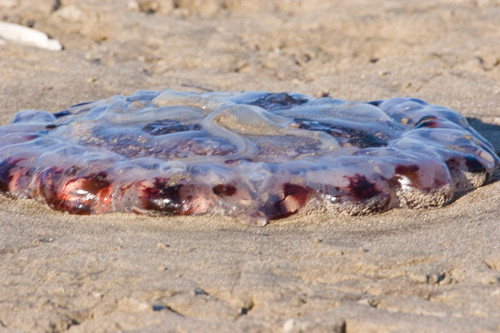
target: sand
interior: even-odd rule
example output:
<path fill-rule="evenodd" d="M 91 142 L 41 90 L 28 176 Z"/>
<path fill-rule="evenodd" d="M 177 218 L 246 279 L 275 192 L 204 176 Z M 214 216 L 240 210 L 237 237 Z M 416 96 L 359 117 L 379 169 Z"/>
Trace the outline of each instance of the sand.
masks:
<path fill-rule="evenodd" d="M 175 332 L 179 331 L 248 332 L 500 332 L 500 174 L 489 184 L 462 196 L 445 208 L 422 210 L 399 209 L 365 218 L 323 214 L 293 217 L 273 222 L 264 227 L 248 227 L 228 218 L 194 217 L 151 217 L 128 214 L 77 216 L 56 212 L 29 200 L 14 200 L 0 195 L 0 332 Z M 132 1 L 48 0 L 38 1 L 0 0 L 0 20 L 32 26 L 53 36 L 65 46 L 63 51 L 55 52 L 9 43 L 0 46 L 0 125 L 8 124 L 17 110 L 38 109 L 56 112 L 79 102 L 132 93 L 141 89 L 195 91 L 243 90 L 290 91 L 318 96 L 325 95 L 347 100 L 372 100 L 400 96 L 412 96 L 456 109 L 500 152 L 500 51 L 500 2 L 483 0 L 467 1 L 302 1 L 286 0 L 266 1 L 136 0 Z"/>

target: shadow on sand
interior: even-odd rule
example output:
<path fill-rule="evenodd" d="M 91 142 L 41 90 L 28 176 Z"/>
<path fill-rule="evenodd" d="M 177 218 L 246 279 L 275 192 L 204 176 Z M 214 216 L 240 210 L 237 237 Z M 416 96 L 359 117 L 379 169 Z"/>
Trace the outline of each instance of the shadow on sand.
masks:
<path fill-rule="evenodd" d="M 469 118 L 468 116 L 467 120 L 471 126 L 475 129 L 487 140 L 492 144 L 495 152 L 500 157 L 500 126 L 495 124 L 485 123 L 480 120 L 476 118 Z M 495 182 L 500 180 L 500 169 L 497 169 L 495 173 L 491 182 Z"/>

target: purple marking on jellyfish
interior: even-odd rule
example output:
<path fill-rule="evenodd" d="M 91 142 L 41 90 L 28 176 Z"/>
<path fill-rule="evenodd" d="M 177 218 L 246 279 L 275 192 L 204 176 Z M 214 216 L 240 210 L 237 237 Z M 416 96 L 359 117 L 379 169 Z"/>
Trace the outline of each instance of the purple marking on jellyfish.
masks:
<path fill-rule="evenodd" d="M 228 196 L 232 196 L 235 194 L 236 194 L 237 189 L 232 185 L 228 184 L 221 184 L 214 186 L 212 189 L 213 193 L 221 197 Z"/>
<path fill-rule="evenodd" d="M 20 111 L 11 124 L 0 128 L 0 191 L 19 198 L 32 198 L 55 209 L 77 214 L 96 214 L 114 212 L 131 212 L 158 215 L 188 215 L 211 214 L 227 215 L 261 225 L 270 220 L 316 209 L 357 215 L 384 211 L 396 207 L 421 208 L 446 205 L 459 194 L 487 183 L 500 164 L 492 146 L 473 129 L 458 112 L 411 98 L 395 98 L 364 103 L 286 93 L 248 92 L 183 93 L 168 90 L 163 92 L 141 91 L 129 97 L 116 96 L 106 100 L 81 103 L 54 114 L 41 111 Z"/>
<path fill-rule="evenodd" d="M 377 188 L 376 184 L 369 181 L 366 176 L 357 174 L 351 177 L 346 177 L 349 181 L 348 188 L 353 198 L 360 201 L 369 199 L 381 193 L 381 190 Z"/>

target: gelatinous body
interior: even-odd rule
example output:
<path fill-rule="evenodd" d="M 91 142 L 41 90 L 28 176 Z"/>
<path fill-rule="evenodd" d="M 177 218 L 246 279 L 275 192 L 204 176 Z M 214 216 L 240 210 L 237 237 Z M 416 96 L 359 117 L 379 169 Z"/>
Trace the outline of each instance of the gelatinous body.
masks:
<path fill-rule="evenodd" d="M 128 212 L 175 215 L 200 214 L 225 214 L 258 224 L 299 212 L 317 209 L 358 214 L 380 212 L 396 207 L 422 208 L 446 205 L 458 194 L 487 183 L 500 163 L 491 145 L 467 124 L 466 120 L 455 111 L 410 98 L 396 98 L 366 103 L 344 101 L 328 98 L 314 98 L 297 94 L 256 92 L 236 93 L 193 93 L 140 91 L 130 97 L 116 96 L 106 100 L 80 104 L 54 114 L 41 111 L 20 111 L 11 124 L 0 128 L 0 190 L 16 197 L 36 199 L 56 209 L 78 214 L 95 214 L 111 212 Z"/>

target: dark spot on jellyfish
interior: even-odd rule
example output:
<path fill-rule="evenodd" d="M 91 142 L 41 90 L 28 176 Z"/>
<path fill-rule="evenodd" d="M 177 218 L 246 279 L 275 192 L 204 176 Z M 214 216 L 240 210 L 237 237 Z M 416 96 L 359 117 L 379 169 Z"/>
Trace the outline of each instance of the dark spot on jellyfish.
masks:
<path fill-rule="evenodd" d="M 289 196 L 293 196 L 299 203 L 301 206 L 305 204 L 309 196 L 310 192 L 310 190 L 302 186 L 294 184 L 286 183 L 283 187 L 283 191 L 285 198 Z"/>
<path fill-rule="evenodd" d="M 440 127 L 440 123 L 437 117 L 433 116 L 425 116 L 418 121 L 416 122 L 415 127 L 418 128 L 428 127 L 432 128 L 436 128 Z"/>
<path fill-rule="evenodd" d="M 366 103 L 377 107 L 385 100 L 375 100 L 377 101 L 372 101 Z"/>
<path fill-rule="evenodd" d="M 7 158 L 0 162 L 0 191 L 7 192 L 9 189 L 9 185 L 12 179 L 13 175 L 11 174 L 11 170 L 15 167 L 16 167 L 18 162 L 22 160 L 23 159 L 18 159 L 14 160 L 10 158 Z"/>
<path fill-rule="evenodd" d="M 64 171 L 64 175 L 67 176 L 72 177 L 72 176 L 76 175 L 76 173 L 82 169 L 80 166 L 74 165 Z"/>
<path fill-rule="evenodd" d="M 395 169 L 397 174 L 408 174 L 417 172 L 419 169 L 418 165 L 408 165 L 410 166 L 404 165 L 397 165 Z"/>
<path fill-rule="evenodd" d="M 274 196 L 268 200 L 267 204 L 261 208 L 261 212 L 271 220 L 287 217 L 298 212 L 302 208 L 306 205 L 311 195 L 312 190 L 297 184 L 285 183 L 282 189 L 284 198 L 280 199 L 278 197 Z"/>
<path fill-rule="evenodd" d="M 270 111 L 289 108 L 294 106 L 303 104 L 307 102 L 307 99 L 299 98 L 295 98 L 286 93 L 271 93 L 252 102 L 248 102 L 247 104 L 258 106 Z"/>
<path fill-rule="evenodd" d="M 53 124 L 49 124 L 44 127 L 47 129 L 53 129 L 57 127 L 59 125 Z"/>
<path fill-rule="evenodd" d="M 452 157 L 445 161 L 445 163 L 450 171 L 450 172 L 454 172 L 458 170 L 460 165 L 460 163 L 456 158 Z"/>
<path fill-rule="evenodd" d="M 350 181 L 349 182 L 348 188 L 352 197 L 358 200 L 366 200 L 371 198 L 381 193 L 381 192 L 374 183 L 370 182 L 364 175 L 356 174 L 353 176 L 343 176 Z"/>
<path fill-rule="evenodd" d="M 91 103 L 93 103 L 93 101 L 86 101 L 88 102 L 84 102 L 73 105 L 70 107 L 73 108 L 78 107 L 90 104 Z M 64 112 L 63 110 L 62 112 Z"/>
<path fill-rule="evenodd" d="M 237 189 L 233 185 L 229 184 L 221 184 L 214 186 L 212 189 L 213 193 L 217 195 L 222 197 L 227 196 L 232 196 L 236 193 Z"/>
<path fill-rule="evenodd" d="M 153 186 L 143 189 L 142 197 L 143 199 L 143 208 L 161 212 L 168 214 L 180 214 L 183 203 L 179 191 L 183 185 L 168 186 L 168 180 L 163 178 L 155 178 Z"/>
<path fill-rule="evenodd" d="M 71 114 L 68 110 L 64 110 L 59 112 L 53 113 L 53 114 L 55 118 L 60 118 Z M 83 103 L 81 104 L 85 104 L 87 103 Z"/>
<path fill-rule="evenodd" d="M 175 120 L 165 119 L 167 120 L 161 120 L 145 125 L 141 130 L 145 132 L 155 136 L 160 135 L 164 135 L 166 134 L 180 132 L 194 130 L 200 130 L 201 126 L 199 124 L 195 124 L 185 125 L 180 123 L 179 121 Z"/>
<path fill-rule="evenodd" d="M 482 163 L 474 156 L 470 155 L 469 155 L 465 157 L 465 164 L 469 171 L 475 173 L 481 173 L 486 171 L 486 170 Z"/>
<path fill-rule="evenodd" d="M 361 148 L 378 147 L 382 147 L 387 146 L 388 143 L 386 139 L 380 138 L 374 134 L 361 130 L 344 126 L 338 124 L 321 122 L 297 118 L 293 121 L 298 128 L 307 130 L 324 132 L 336 138 L 340 139 L 340 143 L 343 145 L 347 144 Z"/>
<path fill-rule="evenodd" d="M 361 131 L 356 130 L 347 135 L 349 139 L 348 143 L 352 145 L 360 148 L 379 147 L 384 147 L 388 145 L 387 141 L 376 136 L 372 134 Z"/>
<path fill-rule="evenodd" d="M 417 165 L 397 165 L 395 169 L 395 174 L 400 175 L 407 177 L 415 187 L 420 185 L 420 179 L 418 174 L 419 166 Z"/>

